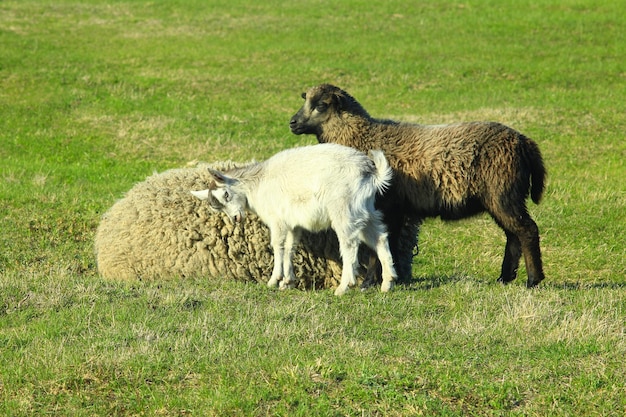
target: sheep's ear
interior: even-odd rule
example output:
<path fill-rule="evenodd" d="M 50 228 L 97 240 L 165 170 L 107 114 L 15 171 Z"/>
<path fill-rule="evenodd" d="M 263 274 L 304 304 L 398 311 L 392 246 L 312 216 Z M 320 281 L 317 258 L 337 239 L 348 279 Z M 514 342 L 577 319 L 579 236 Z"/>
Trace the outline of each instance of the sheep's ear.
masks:
<path fill-rule="evenodd" d="M 332 96 L 332 100 L 335 104 L 336 102 L 336 107 L 339 109 L 344 109 L 348 107 L 348 101 L 346 96 L 343 92 L 343 91 L 339 90 L 339 91 L 334 92 Z"/>
<path fill-rule="evenodd" d="M 237 181 L 236 180 L 226 175 L 220 171 L 214 169 L 208 168 L 208 170 L 213 179 L 216 183 L 217 186 L 230 185 Z"/>
<path fill-rule="evenodd" d="M 192 194 L 196 197 L 201 200 L 205 200 L 209 198 L 209 190 L 207 189 L 199 191 L 191 191 L 191 195 Z"/>

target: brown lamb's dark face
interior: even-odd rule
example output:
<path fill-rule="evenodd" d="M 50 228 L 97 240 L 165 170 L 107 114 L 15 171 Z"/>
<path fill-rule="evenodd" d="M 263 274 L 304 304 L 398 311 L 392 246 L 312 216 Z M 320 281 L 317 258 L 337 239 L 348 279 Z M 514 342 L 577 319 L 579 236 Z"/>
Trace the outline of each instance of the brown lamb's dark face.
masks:
<path fill-rule="evenodd" d="M 338 94 L 342 91 L 336 87 L 325 84 L 319 86 L 310 88 L 307 92 L 302 93 L 302 98 L 306 100 L 301 108 L 290 120 L 290 128 L 292 132 L 297 135 L 306 134 L 315 134 L 320 139 L 323 124 L 327 121 L 336 110 L 336 105 L 338 102 Z"/>

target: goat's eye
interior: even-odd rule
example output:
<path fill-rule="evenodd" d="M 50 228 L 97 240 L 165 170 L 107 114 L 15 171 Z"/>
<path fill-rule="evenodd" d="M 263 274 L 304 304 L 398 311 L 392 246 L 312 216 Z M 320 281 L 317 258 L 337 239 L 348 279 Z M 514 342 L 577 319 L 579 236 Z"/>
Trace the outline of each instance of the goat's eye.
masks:
<path fill-rule="evenodd" d="M 224 191 L 223 197 L 226 202 L 230 201 L 231 197 L 229 192 L 228 191 Z"/>

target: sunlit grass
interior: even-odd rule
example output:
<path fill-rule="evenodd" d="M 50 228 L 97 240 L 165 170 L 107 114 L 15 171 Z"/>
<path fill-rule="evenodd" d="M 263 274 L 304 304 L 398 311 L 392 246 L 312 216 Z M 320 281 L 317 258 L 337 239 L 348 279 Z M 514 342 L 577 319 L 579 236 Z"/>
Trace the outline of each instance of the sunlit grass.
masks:
<path fill-rule="evenodd" d="M 203 1 L 139 2 L 26 0 L 0 2 L 0 328 L 0 415 L 25 415 L 622 415 L 626 409 L 624 396 L 626 237 L 625 129 L 624 5 L 618 2 L 412 2 L 233 2 Z M 496 284 L 505 244 L 501 230 L 485 215 L 452 224 L 429 218 L 422 227 L 412 283 L 389 294 L 353 291 L 339 299 L 330 292 L 275 292 L 261 286 L 189 278 L 152 282 L 108 282 L 97 276 L 92 242 L 101 214 L 137 182 L 157 171 L 184 166 L 191 161 L 263 159 L 282 149 L 315 141 L 290 134 L 287 123 L 302 102 L 300 94 L 307 86 L 329 81 L 348 90 L 375 116 L 422 123 L 491 120 L 504 122 L 534 139 L 540 145 L 549 174 L 542 204 L 528 206 L 540 229 L 546 280 L 534 291 L 526 291 L 523 261 L 516 281 L 506 288 Z"/>

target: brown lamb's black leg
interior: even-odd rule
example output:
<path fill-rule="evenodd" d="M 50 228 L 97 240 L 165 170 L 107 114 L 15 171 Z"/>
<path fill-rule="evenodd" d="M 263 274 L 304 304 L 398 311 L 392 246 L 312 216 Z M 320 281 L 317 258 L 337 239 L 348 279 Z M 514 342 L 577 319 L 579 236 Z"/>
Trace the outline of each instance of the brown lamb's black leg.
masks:
<path fill-rule="evenodd" d="M 519 238 L 511 232 L 505 231 L 507 239 L 500 277 L 498 279 L 499 282 L 506 284 L 512 281 L 517 277 L 517 273 L 522 253 L 521 244 Z"/>
<path fill-rule="evenodd" d="M 537 286 L 544 278 L 539 241 L 539 231 L 537 226 L 525 209 L 518 216 L 508 215 L 493 216 L 497 223 L 504 229 L 507 236 L 507 243 L 502 267 L 502 271 L 499 281 L 506 283 L 514 279 L 516 274 L 520 257 L 520 248 L 524 258 L 528 277 L 527 282 L 527 287 L 530 288 Z"/>

